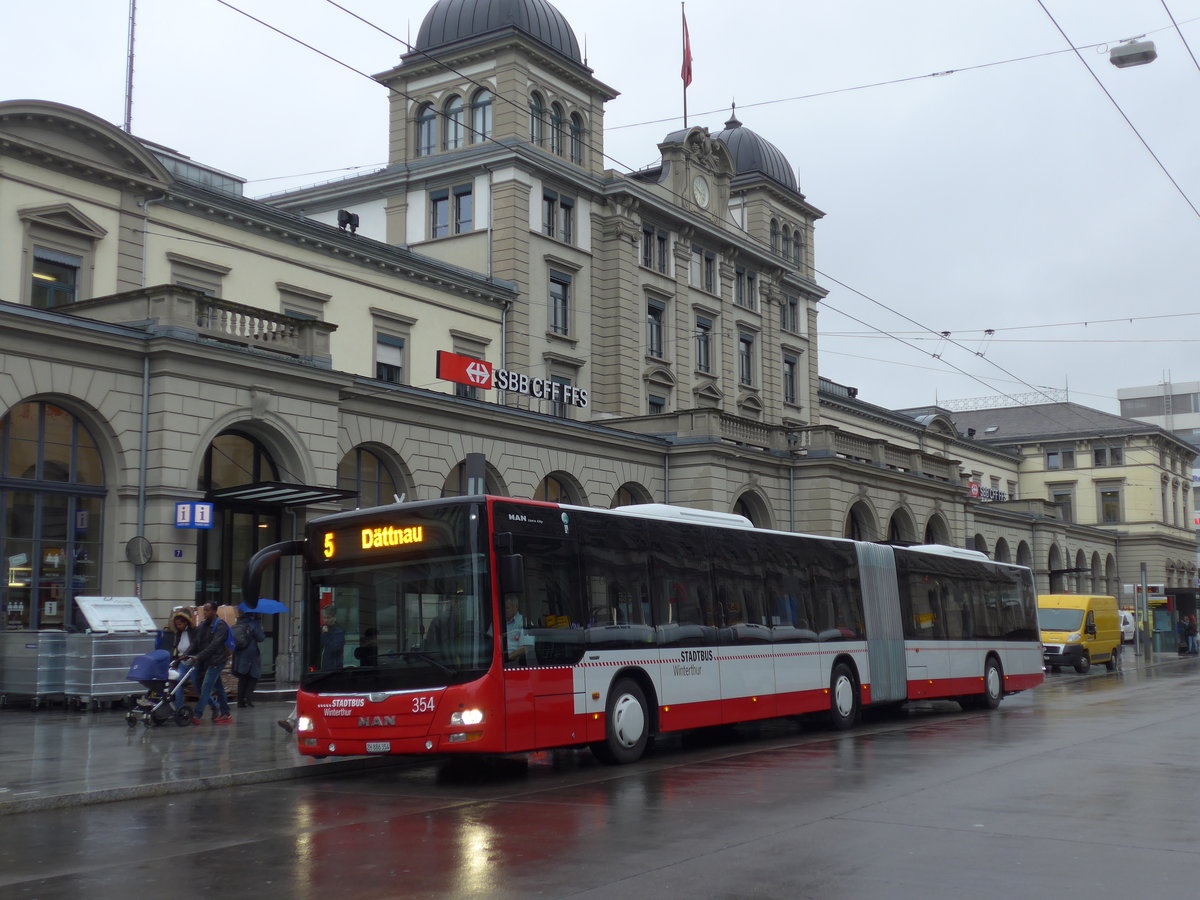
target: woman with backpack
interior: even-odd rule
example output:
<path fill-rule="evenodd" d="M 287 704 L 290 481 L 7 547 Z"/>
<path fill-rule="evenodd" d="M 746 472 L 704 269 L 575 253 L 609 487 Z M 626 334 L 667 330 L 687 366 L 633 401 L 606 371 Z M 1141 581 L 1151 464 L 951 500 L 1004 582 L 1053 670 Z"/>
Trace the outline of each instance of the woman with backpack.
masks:
<path fill-rule="evenodd" d="M 254 706 L 253 695 L 257 682 L 261 676 L 261 655 L 259 645 L 265 638 L 265 633 L 257 614 L 240 610 L 233 630 L 234 650 L 231 670 L 238 680 L 237 705 L 242 708 Z"/>

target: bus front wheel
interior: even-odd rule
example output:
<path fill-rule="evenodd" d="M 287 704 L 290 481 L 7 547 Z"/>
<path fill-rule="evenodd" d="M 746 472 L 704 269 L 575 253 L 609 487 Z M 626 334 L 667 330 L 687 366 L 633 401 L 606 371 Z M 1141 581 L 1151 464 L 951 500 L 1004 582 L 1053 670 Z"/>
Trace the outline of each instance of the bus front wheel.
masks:
<path fill-rule="evenodd" d="M 649 717 L 644 693 L 639 685 L 631 679 L 623 679 L 614 684 L 609 694 L 606 710 L 606 732 L 604 740 L 591 745 L 591 749 L 601 761 L 611 764 L 623 764 L 635 762 L 644 754 L 649 738 Z"/>
<path fill-rule="evenodd" d="M 859 707 L 857 687 L 853 673 L 845 663 L 839 663 L 834 668 L 831 675 L 830 690 L 830 719 L 835 730 L 847 730 L 853 727 L 858 717 Z"/>

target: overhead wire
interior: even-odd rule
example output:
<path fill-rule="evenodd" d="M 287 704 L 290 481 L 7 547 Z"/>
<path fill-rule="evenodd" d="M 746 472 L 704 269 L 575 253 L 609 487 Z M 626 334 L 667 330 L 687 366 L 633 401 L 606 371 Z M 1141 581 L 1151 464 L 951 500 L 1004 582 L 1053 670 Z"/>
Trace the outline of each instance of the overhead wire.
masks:
<path fill-rule="evenodd" d="M 1160 314 L 1145 316 L 1124 316 L 1106 319 L 1079 320 L 1072 322 L 1042 323 L 1030 325 L 1023 325 L 994 328 L 958 328 L 948 329 L 953 333 L 958 334 L 965 333 L 969 334 L 978 333 L 1010 331 L 1066 327 L 1088 326 L 1118 323 L 1129 324 L 1137 322 L 1164 319 L 1195 317 L 1200 316 L 1200 311 L 1191 313 L 1182 313 Z M 830 333 L 826 334 L 836 334 L 840 336 L 851 336 L 862 333 L 858 332 Z M 900 334 L 909 334 L 904 332 L 896 332 Z"/>
<path fill-rule="evenodd" d="M 1160 0 L 1164 10 L 1169 18 L 1176 33 L 1192 60 L 1195 67 L 1200 71 L 1200 65 L 1187 40 L 1175 19 L 1165 0 Z"/>
<path fill-rule="evenodd" d="M 1100 89 L 1112 104 L 1152 158 L 1196 216 L 1200 219 L 1200 211 L 1192 201 L 1119 104 L 1068 37 L 1063 29 L 1041 0 L 1034 0 L 1042 9 Z"/>

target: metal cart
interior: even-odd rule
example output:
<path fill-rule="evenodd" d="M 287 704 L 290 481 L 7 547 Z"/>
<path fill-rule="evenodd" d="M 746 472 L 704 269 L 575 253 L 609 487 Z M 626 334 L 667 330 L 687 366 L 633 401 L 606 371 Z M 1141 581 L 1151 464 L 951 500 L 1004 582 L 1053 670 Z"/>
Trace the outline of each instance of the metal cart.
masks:
<path fill-rule="evenodd" d="M 88 623 L 87 632 L 66 635 L 65 695 L 68 704 L 80 709 L 98 709 L 115 701 L 123 701 L 140 693 L 138 686 L 125 678 L 133 659 L 154 649 L 157 628 L 138 597 L 101 597 L 75 597 L 77 607 Z"/>
<path fill-rule="evenodd" d="M 62 631 L 46 631 L 0 631 L 0 706 L 6 705 L 14 698 L 28 699 L 35 710 L 48 698 L 64 696 L 66 642 L 67 634 Z"/>

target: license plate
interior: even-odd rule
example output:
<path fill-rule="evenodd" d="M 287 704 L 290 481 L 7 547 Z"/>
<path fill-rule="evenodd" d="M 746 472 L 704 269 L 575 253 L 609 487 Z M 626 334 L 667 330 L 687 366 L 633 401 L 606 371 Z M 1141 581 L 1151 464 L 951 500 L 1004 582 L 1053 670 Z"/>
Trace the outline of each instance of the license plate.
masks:
<path fill-rule="evenodd" d="M 386 753 L 390 752 L 391 746 L 390 742 L 366 742 L 366 753 Z"/>

